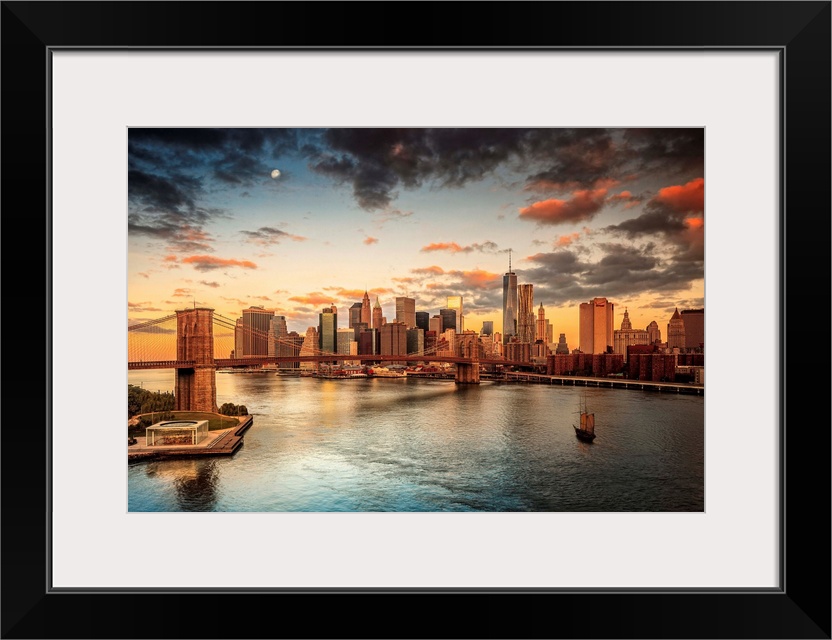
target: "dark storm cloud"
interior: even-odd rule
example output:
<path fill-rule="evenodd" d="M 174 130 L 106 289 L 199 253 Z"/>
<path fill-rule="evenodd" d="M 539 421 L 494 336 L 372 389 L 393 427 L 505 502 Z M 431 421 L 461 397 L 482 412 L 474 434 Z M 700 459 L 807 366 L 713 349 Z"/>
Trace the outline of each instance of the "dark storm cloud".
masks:
<path fill-rule="evenodd" d="M 628 158 L 624 148 L 615 138 L 615 130 L 598 129 L 555 130 L 552 136 L 551 147 L 545 149 L 545 155 L 541 159 L 546 168 L 528 177 L 526 183 L 526 189 L 534 191 L 564 191 L 597 186 L 599 182 L 607 182 L 614 181 L 621 177 L 622 169 Z"/>
<path fill-rule="evenodd" d="M 620 232 L 632 239 L 651 234 L 675 235 L 682 232 L 687 228 L 684 222 L 684 216 L 673 212 L 664 207 L 652 207 L 648 206 L 645 213 L 637 217 L 625 221 L 618 225 L 609 226 L 604 230 L 612 232 Z"/>
<path fill-rule="evenodd" d="M 583 143 L 600 158 L 608 146 L 603 139 L 607 134 L 602 130 L 529 129 L 511 128 L 390 129 L 328 129 L 321 138 L 326 146 L 315 152 L 310 149 L 310 168 L 344 183 L 351 183 L 357 203 L 364 209 L 371 210 L 387 207 L 396 196 L 396 187 L 415 188 L 430 182 L 440 187 L 461 187 L 470 182 L 480 180 L 505 163 L 541 163 L 564 145 L 564 163 L 571 162 L 576 165 L 576 171 L 587 171 L 601 160 L 584 159 L 584 165 L 577 166 L 578 147 Z M 599 167 L 591 169 L 598 174 Z"/>
<path fill-rule="evenodd" d="M 188 252 L 213 250 L 208 243 L 183 236 L 201 235 L 204 226 L 214 219 L 227 216 L 227 211 L 202 205 L 211 181 L 242 187 L 268 178 L 272 163 L 283 154 L 296 152 L 298 144 L 298 131 L 286 129 L 139 128 L 129 130 L 128 138 L 128 229 L 132 233 L 166 241 L 173 249 Z"/>
<path fill-rule="evenodd" d="M 483 178 L 504 166 L 526 172 L 525 188 L 532 191 L 552 192 L 609 187 L 641 171 L 658 169 L 671 173 L 691 172 L 703 165 L 704 137 L 701 129 L 553 129 L 493 128 L 391 129 L 327 129 L 316 143 L 303 146 L 312 170 L 352 186 L 355 200 L 363 209 L 372 210 L 387 207 L 396 197 L 398 188 L 412 189 L 430 183 L 439 187 L 460 187 Z"/>
<path fill-rule="evenodd" d="M 284 231 L 270 227 L 262 227 L 255 231 L 250 231 L 244 230 L 240 232 L 246 236 L 249 241 L 258 244 L 265 246 L 276 244 L 283 240 L 288 239 L 295 241 L 303 241 L 307 239 L 301 236 L 290 234 Z"/>
<path fill-rule="evenodd" d="M 675 255 L 675 260 L 679 262 L 692 262 L 698 264 L 701 270 L 704 257 L 704 180 L 700 177 L 681 185 L 673 185 L 662 188 L 644 207 L 644 213 L 637 217 L 605 228 L 605 231 L 632 239 L 654 236 L 663 238 L 672 245 Z"/>
<path fill-rule="evenodd" d="M 606 253 L 602 258 L 583 273 L 583 282 L 589 286 L 602 285 L 619 280 L 625 279 L 634 285 L 643 285 L 655 278 L 656 269 L 659 265 L 659 260 L 652 253 L 654 246 L 650 245 L 644 248 L 639 248 L 617 244 L 603 244 L 599 247 Z"/>
<path fill-rule="evenodd" d="M 202 185 L 199 179 L 179 174 L 164 176 L 131 169 L 128 173 L 128 230 L 131 234 L 142 235 L 165 241 L 173 248 L 183 251 L 210 251 L 210 236 L 201 230 L 208 221 L 227 215 L 222 210 L 200 206 L 197 201 Z"/>
<path fill-rule="evenodd" d="M 173 174 L 167 177 L 137 170 L 129 170 L 128 175 L 128 199 L 144 210 L 156 212 L 171 211 L 179 212 L 184 216 L 188 216 L 198 209 L 195 203 L 195 195 L 201 187 L 200 180 L 180 174 Z"/>
<path fill-rule="evenodd" d="M 575 252 L 567 250 L 557 250 L 557 251 L 546 253 L 539 253 L 528 257 L 527 260 L 533 263 L 539 264 L 544 269 L 553 273 L 566 274 L 576 274 L 585 271 L 588 267 L 587 263 L 582 262 Z"/>
<path fill-rule="evenodd" d="M 685 173 L 704 175 L 704 128 L 640 128 L 625 130 L 623 137 L 628 155 L 639 171 L 649 169 L 660 168 L 669 175 Z"/>
<path fill-rule="evenodd" d="M 504 166 L 526 174 L 525 187 L 533 191 L 564 191 L 608 187 L 639 171 L 656 170 L 671 174 L 688 172 L 703 168 L 704 136 L 702 129 L 429 128 L 235 129 L 191 129 L 131 129 L 129 133 L 130 169 L 154 173 L 195 171 L 228 185 L 243 186 L 263 178 L 270 163 L 286 153 L 306 158 L 310 169 L 339 183 L 350 185 L 357 204 L 367 210 L 385 209 L 394 201 L 400 188 L 411 189 L 426 185 L 457 188 L 482 179 Z"/>
<path fill-rule="evenodd" d="M 687 289 L 692 280 L 701 279 L 704 274 L 701 262 L 681 260 L 675 255 L 665 258 L 659 257 L 655 243 L 648 243 L 639 247 L 628 246 L 614 243 L 604 243 L 597 246 L 603 252 L 600 258 L 593 262 L 579 259 L 577 254 L 567 250 L 561 250 L 533 255 L 526 259 L 534 266 L 518 272 L 518 282 L 535 284 L 535 300 L 545 300 L 547 304 L 575 304 L 586 301 L 594 297 L 625 298 L 639 295 L 647 291 L 673 291 Z"/>

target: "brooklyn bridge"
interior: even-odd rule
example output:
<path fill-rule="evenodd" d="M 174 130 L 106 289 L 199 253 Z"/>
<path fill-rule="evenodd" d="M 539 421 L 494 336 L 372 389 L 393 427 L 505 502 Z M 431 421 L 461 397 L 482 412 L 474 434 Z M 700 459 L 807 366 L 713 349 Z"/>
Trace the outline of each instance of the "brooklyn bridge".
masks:
<path fill-rule="evenodd" d="M 526 366 L 530 363 L 480 357 L 478 341 L 460 341 L 457 355 L 440 355 L 428 352 L 407 354 L 343 354 L 324 352 L 315 346 L 310 353 L 286 355 L 263 355 L 234 357 L 236 341 L 241 332 L 265 340 L 269 337 L 267 332 L 238 326 L 236 321 L 216 313 L 211 308 L 193 308 L 179 311 L 161 318 L 130 325 L 128 329 L 128 370 L 155 369 L 175 369 L 175 410 L 216 412 L 216 371 L 220 368 L 237 368 L 267 365 L 285 365 L 293 363 L 314 363 L 316 367 L 322 363 L 355 362 L 369 363 L 420 362 L 453 363 L 456 369 L 455 380 L 457 384 L 479 384 L 481 366 L 492 364 Z M 277 343 L 295 347 L 295 343 L 276 338 Z"/>

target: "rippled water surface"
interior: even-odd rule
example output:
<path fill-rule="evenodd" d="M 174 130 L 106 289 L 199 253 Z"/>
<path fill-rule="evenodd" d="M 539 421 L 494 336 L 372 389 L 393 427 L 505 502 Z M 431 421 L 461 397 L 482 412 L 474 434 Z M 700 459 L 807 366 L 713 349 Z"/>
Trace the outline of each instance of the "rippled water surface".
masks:
<path fill-rule="evenodd" d="M 245 435 L 244 446 L 232 457 L 142 462 L 128 465 L 128 505 L 130 511 L 364 512 L 377 511 L 437 512 L 442 511 L 704 511 L 704 396 L 634 390 L 485 383 L 475 386 L 457 386 L 451 381 L 404 379 L 348 380 L 338 381 L 276 376 L 272 373 L 217 373 L 217 401 L 246 405 L 255 422 Z M 581 395 L 596 415 L 596 441 L 588 445 L 577 440 L 572 427 Z M 174 390 L 172 370 L 129 372 L 129 382 L 154 390 Z"/>

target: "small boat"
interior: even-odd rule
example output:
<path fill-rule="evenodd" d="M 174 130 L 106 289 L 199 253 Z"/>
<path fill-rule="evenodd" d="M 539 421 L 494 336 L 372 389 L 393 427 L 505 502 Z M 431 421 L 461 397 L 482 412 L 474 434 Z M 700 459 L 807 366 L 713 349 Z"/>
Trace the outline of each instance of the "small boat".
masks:
<path fill-rule="evenodd" d="M 368 371 L 370 377 L 383 378 L 403 378 L 407 377 L 407 371 L 404 369 L 392 369 L 385 367 L 375 367 Z"/>
<path fill-rule="evenodd" d="M 573 427 L 577 438 L 582 441 L 591 443 L 595 438 L 595 418 L 594 413 L 589 413 L 586 404 L 586 400 L 584 396 L 583 402 L 583 406 L 579 407 L 580 421 L 580 427 L 573 424 Z"/>

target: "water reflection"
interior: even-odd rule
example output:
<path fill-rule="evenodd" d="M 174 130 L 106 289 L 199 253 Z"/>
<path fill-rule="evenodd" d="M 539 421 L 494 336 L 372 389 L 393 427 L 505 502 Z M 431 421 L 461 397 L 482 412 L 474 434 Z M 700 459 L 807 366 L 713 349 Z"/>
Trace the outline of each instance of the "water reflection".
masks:
<path fill-rule="evenodd" d="M 218 376 L 218 402 L 246 403 L 255 419 L 242 448 L 234 457 L 183 461 L 161 461 L 128 467 L 130 511 L 591 511 L 702 511 L 704 507 L 704 398 L 629 390 L 485 384 L 467 387 L 444 381 L 412 380 L 329 381 L 264 375 Z M 585 393 L 597 416 L 597 438 L 591 445 L 576 440 L 572 426 L 578 396 Z"/>

